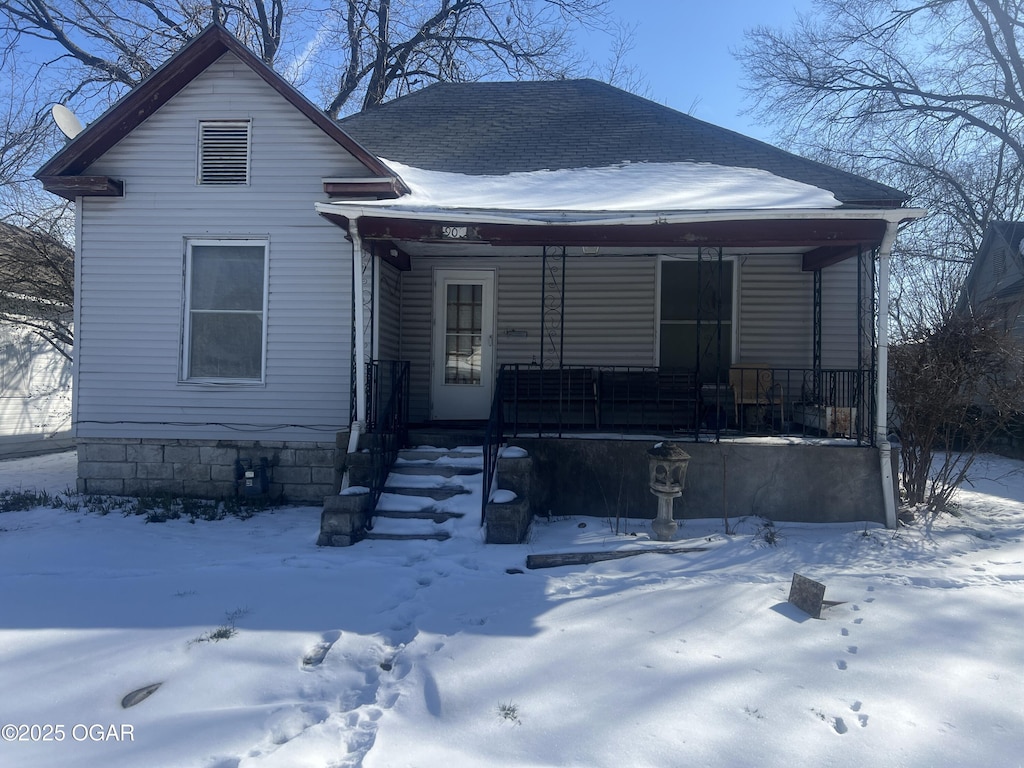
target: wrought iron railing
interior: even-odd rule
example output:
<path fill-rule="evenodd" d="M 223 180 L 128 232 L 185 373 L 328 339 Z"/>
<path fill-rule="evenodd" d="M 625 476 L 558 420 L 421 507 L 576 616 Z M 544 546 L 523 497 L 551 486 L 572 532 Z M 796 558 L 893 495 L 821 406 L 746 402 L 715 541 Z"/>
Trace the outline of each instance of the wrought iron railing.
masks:
<path fill-rule="evenodd" d="M 527 364 L 503 364 L 489 422 L 494 423 L 500 415 L 504 435 L 544 433 L 562 436 L 565 432 L 608 431 L 625 432 L 668 431 L 695 439 L 756 434 L 825 435 L 871 443 L 875 413 L 873 373 L 869 370 L 781 368 L 755 364 L 733 366 L 725 376 L 701 380 L 691 371 L 631 366 L 572 365 L 549 369 Z"/>
<path fill-rule="evenodd" d="M 397 458 L 398 452 L 407 443 L 409 415 L 409 361 L 376 361 L 368 362 L 366 387 L 367 401 L 367 414 L 366 433 L 371 459 L 370 509 L 375 508 L 384 489 L 388 475 Z"/>
<path fill-rule="evenodd" d="M 542 434 L 562 437 L 567 432 L 669 432 L 695 440 L 754 435 L 828 436 L 873 444 L 875 415 L 874 376 L 872 370 L 780 368 L 753 364 L 732 366 L 727 377 L 701 382 L 693 372 L 650 367 L 577 365 L 548 369 L 529 364 L 504 364 L 499 371 L 484 439 L 483 455 L 484 469 L 480 524 L 486 522 L 486 507 L 495 477 L 499 455 L 507 436 Z"/>
<path fill-rule="evenodd" d="M 493 486 L 496 473 L 498 460 L 504 440 L 505 420 L 504 422 L 503 385 L 506 374 L 503 366 L 499 371 L 484 438 L 483 451 L 483 468 L 481 514 L 481 525 L 486 524 L 486 508 L 493 490 Z"/>

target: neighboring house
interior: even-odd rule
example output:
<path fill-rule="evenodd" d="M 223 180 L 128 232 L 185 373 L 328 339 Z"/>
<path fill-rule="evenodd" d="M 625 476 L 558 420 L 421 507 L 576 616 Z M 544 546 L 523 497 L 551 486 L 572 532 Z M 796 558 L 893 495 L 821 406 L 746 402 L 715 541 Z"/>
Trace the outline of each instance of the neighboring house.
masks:
<path fill-rule="evenodd" d="M 49 315 L 60 310 L 53 300 L 55 285 L 64 273 L 70 274 L 73 254 L 67 247 L 19 227 L 0 222 L 0 459 L 71 448 L 71 363 L 67 357 L 31 329 L 33 324 L 45 324 Z"/>
<path fill-rule="evenodd" d="M 958 309 L 964 311 L 969 310 L 977 316 L 987 318 L 999 323 L 1019 340 L 1024 343 L 1024 222 L 990 222 L 960 294 Z"/>
<path fill-rule="evenodd" d="M 883 272 L 898 225 L 923 213 L 904 208 L 904 193 L 796 156 L 593 81 L 437 84 L 335 124 L 219 27 L 211 27 L 85 130 L 36 173 L 48 190 L 77 201 L 79 217 L 75 420 L 82 490 L 116 493 L 167 491 L 213 495 L 233 493 L 239 470 L 267 458 L 274 489 L 293 499 L 312 500 L 337 491 L 334 454 L 356 449 L 360 431 L 382 431 L 387 393 L 406 391 L 409 421 L 443 426 L 490 423 L 522 442 L 528 434 L 642 433 L 694 439 L 690 484 L 709 483 L 716 496 L 693 493 L 685 514 L 711 516 L 728 506 L 732 514 L 764 513 L 783 519 L 894 519 L 891 501 L 884 503 L 888 443 L 876 447 L 875 399 L 874 312 L 876 259 Z M 747 445 L 725 441 L 756 426 L 760 432 L 833 433 L 847 436 L 843 452 L 790 440 L 749 458 Z M 585 476 L 563 455 L 543 471 L 565 471 L 562 483 L 542 478 L 546 501 L 563 511 L 576 502 L 563 495 Z"/>

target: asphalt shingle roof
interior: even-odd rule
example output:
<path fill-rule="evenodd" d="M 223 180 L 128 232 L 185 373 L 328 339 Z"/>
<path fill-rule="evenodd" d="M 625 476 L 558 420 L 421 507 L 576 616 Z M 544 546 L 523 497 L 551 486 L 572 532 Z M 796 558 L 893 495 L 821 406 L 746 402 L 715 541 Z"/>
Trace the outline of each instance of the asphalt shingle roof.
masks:
<path fill-rule="evenodd" d="M 623 162 L 706 162 L 725 166 L 755 168 L 831 191 L 846 205 L 891 207 L 900 205 L 908 197 L 898 190 L 787 152 L 773 146 L 705 122 L 593 79 L 534 82 L 440 83 L 340 121 L 342 128 L 376 156 L 425 169 L 475 175 L 495 175 L 536 170 L 607 166 Z"/>

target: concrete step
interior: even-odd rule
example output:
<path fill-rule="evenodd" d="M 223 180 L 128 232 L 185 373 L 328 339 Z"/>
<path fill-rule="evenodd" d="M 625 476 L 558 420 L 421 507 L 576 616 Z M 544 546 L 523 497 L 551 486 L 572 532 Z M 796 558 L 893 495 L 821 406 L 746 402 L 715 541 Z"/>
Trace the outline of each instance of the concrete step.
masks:
<path fill-rule="evenodd" d="M 454 449 L 466 446 L 479 446 L 483 444 L 487 425 L 482 422 L 478 425 L 453 427 L 445 428 L 410 428 L 408 435 L 409 444 L 413 446 L 430 446 L 445 449 Z"/>
<path fill-rule="evenodd" d="M 472 493 L 469 489 L 460 486 L 416 487 L 388 485 L 384 489 L 384 493 L 389 494 L 430 498 L 438 501 L 452 498 L 456 496 Z"/>
<path fill-rule="evenodd" d="M 408 541 L 420 540 L 421 541 L 444 541 L 451 538 L 450 534 L 444 531 L 418 534 L 401 534 L 377 533 L 370 531 L 363 536 L 364 540 Z"/>
<path fill-rule="evenodd" d="M 461 518 L 465 516 L 462 512 L 449 512 L 431 507 L 427 507 L 419 510 L 396 510 L 382 509 L 378 508 L 374 513 L 374 518 L 409 519 L 431 520 L 436 523 L 442 523 L 448 520 Z"/>
<path fill-rule="evenodd" d="M 395 464 L 391 470 L 391 474 L 447 477 L 480 475 L 483 471 L 481 467 L 452 465 L 431 462 L 419 463 L 407 463 L 401 462 Z"/>
<path fill-rule="evenodd" d="M 447 450 L 442 448 L 428 447 L 402 449 L 398 455 L 399 461 L 442 461 L 450 460 L 458 462 L 476 459 L 482 461 L 482 449 L 466 448 L 455 450 Z"/>

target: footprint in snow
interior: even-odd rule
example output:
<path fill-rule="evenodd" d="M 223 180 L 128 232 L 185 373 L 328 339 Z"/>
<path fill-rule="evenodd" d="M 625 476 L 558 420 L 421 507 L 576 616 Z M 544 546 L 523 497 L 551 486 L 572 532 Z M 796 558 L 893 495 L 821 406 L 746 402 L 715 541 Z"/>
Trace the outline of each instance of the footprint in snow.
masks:
<path fill-rule="evenodd" d="M 323 634 L 320 642 L 303 657 L 302 662 L 302 668 L 307 669 L 319 666 L 323 661 L 333 646 L 341 636 L 341 631 L 335 630 Z"/>
<path fill-rule="evenodd" d="M 822 721 L 830 726 L 836 733 L 841 735 L 847 733 L 848 728 L 842 717 L 831 717 L 815 709 L 810 710 Z"/>

